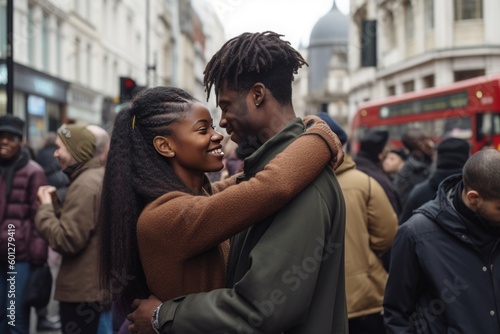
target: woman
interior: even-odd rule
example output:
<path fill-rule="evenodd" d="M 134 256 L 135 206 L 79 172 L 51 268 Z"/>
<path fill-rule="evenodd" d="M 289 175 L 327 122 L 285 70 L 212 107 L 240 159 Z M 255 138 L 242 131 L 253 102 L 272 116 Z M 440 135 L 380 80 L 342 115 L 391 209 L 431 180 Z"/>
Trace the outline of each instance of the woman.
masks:
<path fill-rule="evenodd" d="M 120 310 L 127 311 L 134 298 L 144 298 L 152 294 L 163 300 L 190 293 L 212 290 L 225 286 L 225 264 L 228 247 L 226 239 L 278 210 L 310 183 L 324 168 L 337 153 L 338 140 L 324 123 L 312 125 L 306 133 L 315 135 L 301 136 L 252 180 L 236 185 L 236 177 L 210 185 L 204 173 L 223 169 L 222 135 L 214 130 L 208 109 L 184 91 L 176 88 L 156 87 L 142 92 L 132 102 L 130 108 L 121 111 L 115 122 L 103 185 L 100 228 L 101 278 L 105 289 Z"/>

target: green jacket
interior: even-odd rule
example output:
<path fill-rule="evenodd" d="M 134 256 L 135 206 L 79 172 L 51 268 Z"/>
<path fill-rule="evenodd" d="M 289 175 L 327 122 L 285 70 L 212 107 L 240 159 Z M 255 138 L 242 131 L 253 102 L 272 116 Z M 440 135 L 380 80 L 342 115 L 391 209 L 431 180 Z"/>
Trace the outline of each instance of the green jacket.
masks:
<path fill-rule="evenodd" d="M 347 333 L 347 317 L 345 293 L 344 250 L 345 207 L 341 189 L 331 168 L 327 167 L 314 182 L 276 214 L 240 233 L 233 241 L 241 240 L 232 244 L 233 257 L 240 259 L 233 270 L 229 269 L 229 273 L 236 282 L 233 287 L 180 297 L 164 303 L 160 310 L 159 318 L 163 333 L 175 334 L 200 333 L 264 333 L 268 334 L 291 333 L 298 334 Z M 252 177 L 305 130 L 300 118 L 296 118 L 281 131 L 245 160 L 245 178 Z"/>

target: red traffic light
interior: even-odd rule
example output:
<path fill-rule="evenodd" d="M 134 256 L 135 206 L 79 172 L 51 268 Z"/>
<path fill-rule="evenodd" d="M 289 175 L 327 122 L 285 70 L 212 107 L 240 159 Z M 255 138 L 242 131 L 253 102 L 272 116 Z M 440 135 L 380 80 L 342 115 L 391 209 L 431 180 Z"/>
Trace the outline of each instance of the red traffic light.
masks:
<path fill-rule="evenodd" d="M 126 90 L 130 90 L 134 88 L 136 85 L 135 81 L 132 79 L 129 78 L 125 79 L 124 83 L 124 87 Z"/>

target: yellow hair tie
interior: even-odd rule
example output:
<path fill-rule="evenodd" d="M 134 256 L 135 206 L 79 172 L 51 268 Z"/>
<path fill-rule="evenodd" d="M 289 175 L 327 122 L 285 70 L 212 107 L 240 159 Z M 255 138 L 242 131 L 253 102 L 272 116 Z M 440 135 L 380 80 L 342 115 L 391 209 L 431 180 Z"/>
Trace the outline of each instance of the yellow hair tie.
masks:
<path fill-rule="evenodd" d="M 132 121 L 132 129 L 136 128 L 135 127 L 135 116 L 134 114 Z"/>

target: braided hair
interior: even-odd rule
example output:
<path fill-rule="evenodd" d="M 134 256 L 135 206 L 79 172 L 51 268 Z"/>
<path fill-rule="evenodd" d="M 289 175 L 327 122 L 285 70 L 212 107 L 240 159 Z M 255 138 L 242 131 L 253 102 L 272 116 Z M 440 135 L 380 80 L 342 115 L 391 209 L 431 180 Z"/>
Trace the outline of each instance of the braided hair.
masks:
<path fill-rule="evenodd" d="M 246 92 L 257 82 L 263 83 L 272 93 L 275 99 L 282 105 L 291 105 L 293 75 L 297 73 L 299 68 L 307 64 L 303 57 L 293 48 L 289 42 L 281 39 L 282 35 L 269 31 L 261 33 L 244 33 L 227 41 L 208 63 L 204 72 L 204 84 L 208 99 L 213 85 L 217 97 L 224 80 L 226 81 L 229 89 L 239 92 Z"/>
<path fill-rule="evenodd" d="M 140 259 L 136 234 L 136 224 L 140 214 L 146 205 L 167 192 L 178 190 L 193 193 L 181 180 L 170 166 L 166 158 L 160 155 L 153 146 L 153 139 L 158 135 L 171 135 L 170 124 L 179 121 L 197 100 L 181 89 L 169 87 L 155 87 L 141 92 L 135 97 L 130 106 L 121 110 L 116 119 L 112 135 L 103 184 L 100 214 L 98 228 L 100 240 L 100 278 L 104 302 L 114 302 L 121 312 L 127 313 L 134 298 L 146 298 L 150 295 Z"/>

